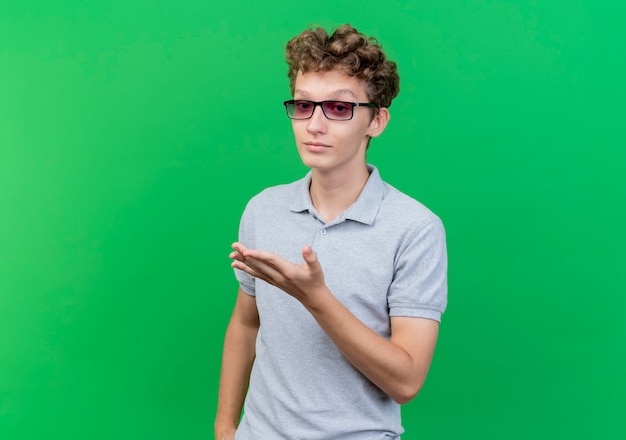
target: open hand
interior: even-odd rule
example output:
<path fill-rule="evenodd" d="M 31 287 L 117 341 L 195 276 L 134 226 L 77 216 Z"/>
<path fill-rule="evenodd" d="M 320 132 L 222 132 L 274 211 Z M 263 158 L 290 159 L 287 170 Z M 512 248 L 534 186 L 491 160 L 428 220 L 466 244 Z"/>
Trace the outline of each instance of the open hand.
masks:
<path fill-rule="evenodd" d="M 301 252 L 305 263 L 299 264 L 288 261 L 276 254 L 247 248 L 242 244 L 237 242 L 232 245 L 234 251 L 230 254 L 233 268 L 239 269 L 251 275 L 277 287 L 294 297 L 306 305 L 327 288 L 325 284 L 323 271 L 316 254 L 310 246 L 305 246 Z"/>

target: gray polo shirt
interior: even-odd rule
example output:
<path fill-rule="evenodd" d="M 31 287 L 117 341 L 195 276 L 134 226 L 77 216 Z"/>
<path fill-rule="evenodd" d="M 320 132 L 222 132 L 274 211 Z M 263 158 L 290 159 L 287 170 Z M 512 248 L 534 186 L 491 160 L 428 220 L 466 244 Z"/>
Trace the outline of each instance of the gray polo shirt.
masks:
<path fill-rule="evenodd" d="M 312 245 L 324 270 L 326 285 L 349 310 L 374 331 L 386 338 L 390 338 L 390 316 L 404 316 L 439 320 L 447 304 L 447 258 L 444 229 L 440 219 L 423 205 L 382 181 L 376 168 L 368 165 L 370 176 L 357 201 L 331 223 L 323 221 L 313 206 L 309 192 L 311 173 L 299 181 L 266 189 L 249 202 L 241 219 L 239 241 L 250 248 L 274 252 L 291 261 L 301 263 L 302 246 Z M 256 345 L 256 355 L 244 408 L 244 415 L 236 435 L 236 440 L 301 439 L 333 439 L 360 440 L 397 439 L 403 431 L 400 419 L 400 406 L 367 379 L 347 361 L 305 308 L 288 294 L 239 270 L 234 270 L 240 286 L 247 294 L 255 296 L 261 322 Z"/>

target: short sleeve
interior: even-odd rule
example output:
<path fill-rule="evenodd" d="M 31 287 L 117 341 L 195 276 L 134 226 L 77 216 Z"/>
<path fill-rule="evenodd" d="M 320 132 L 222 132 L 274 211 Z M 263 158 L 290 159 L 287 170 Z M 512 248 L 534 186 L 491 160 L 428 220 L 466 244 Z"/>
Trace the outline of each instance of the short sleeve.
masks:
<path fill-rule="evenodd" d="M 250 248 L 255 248 L 254 231 L 252 220 L 254 217 L 252 213 L 252 200 L 246 207 L 240 221 L 239 230 L 238 241 Z M 255 296 L 255 278 L 242 270 L 234 269 L 235 276 L 239 283 L 242 290 L 249 295 Z"/>
<path fill-rule="evenodd" d="M 441 321 L 441 316 L 447 305 L 447 256 L 445 232 L 441 219 L 437 218 L 428 223 L 423 227 L 413 233 L 401 250 L 396 263 L 394 277 L 388 292 L 388 303 L 390 316 L 401 316 L 425 318 Z"/>

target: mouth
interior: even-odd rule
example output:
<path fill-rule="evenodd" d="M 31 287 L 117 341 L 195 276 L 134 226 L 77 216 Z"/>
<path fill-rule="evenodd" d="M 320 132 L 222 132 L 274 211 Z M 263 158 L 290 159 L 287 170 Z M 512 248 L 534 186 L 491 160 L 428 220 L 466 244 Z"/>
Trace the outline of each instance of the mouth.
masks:
<path fill-rule="evenodd" d="M 330 148 L 331 148 L 330 145 L 318 142 L 304 142 L 304 144 L 307 148 L 310 151 L 315 152 L 319 152 L 324 151 Z"/>

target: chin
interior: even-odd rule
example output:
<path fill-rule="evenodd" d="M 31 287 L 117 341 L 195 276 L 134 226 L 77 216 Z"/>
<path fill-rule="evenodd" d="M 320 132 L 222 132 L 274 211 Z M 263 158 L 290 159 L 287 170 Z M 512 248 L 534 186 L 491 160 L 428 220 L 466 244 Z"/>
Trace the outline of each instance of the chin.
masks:
<path fill-rule="evenodd" d="M 324 160 L 324 158 L 318 157 L 312 157 L 308 154 L 301 154 L 301 160 L 304 165 L 309 168 L 314 169 L 320 169 L 320 170 L 332 168 L 332 164 L 328 160 Z"/>
<path fill-rule="evenodd" d="M 310 168 L 314 168 L 320 165 L 323 161 L 321 159 L 323 158 L 318 157 L 314 154 L 311 153 L 307 151 L 299 151 L 300 158 L 302 162 L 305 166 Z"/>

